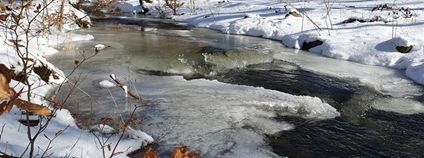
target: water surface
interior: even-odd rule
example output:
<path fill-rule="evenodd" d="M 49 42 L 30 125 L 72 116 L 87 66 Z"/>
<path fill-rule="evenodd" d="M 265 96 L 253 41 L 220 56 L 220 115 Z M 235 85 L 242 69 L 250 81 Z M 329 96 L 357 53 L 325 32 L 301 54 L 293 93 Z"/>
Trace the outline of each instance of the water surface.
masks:
<path fill-rule="evenodd" d="M 96 40 L 75 44 L 77 49 L 49 57 L 51 62 L 67 73 L 73 69 L 74 59 L 83 60 L 77 52 L 84 51 L 88 54 L 93 54 L 94 45 L 101 43 L 110 46 L 82 65 L 71 78 L 83 81 L 80 86 L 85 92 L 77 91 L 72 95 L 66 106 L 72 112 L 85 119 L 80 124 L 97 124 L 101 117 L 128 118 L 129 112 L 137 105 L 137 127 L 155 137 L 159 142 L 153 146 L 163 157 L 169 157 L 174 148 L 183 145 L 188 145 L 189 149 L 200 152 L 203 157 L 279 157 L 283 156 L 296 157 L 421 157 L 424 145 L 423 122 L 422 87 L 407 79 L 401 71 L 386 68 L 369 66 L 331 59 L 300 51 L 284 48 L 280 42 L 254 37 L 226 35 L 215 31 L 157 22 L 135 21 L 128 19 L 119 24 L 106 22 L 96 22 L 93 28 L 77 32 L 93 34 Z M 114 74 L 148 101 L 140 103 L 125 97 L 119 88 L 103 88 L 99 86 L 98 81 L 107 80 L 110 73 Z"/>

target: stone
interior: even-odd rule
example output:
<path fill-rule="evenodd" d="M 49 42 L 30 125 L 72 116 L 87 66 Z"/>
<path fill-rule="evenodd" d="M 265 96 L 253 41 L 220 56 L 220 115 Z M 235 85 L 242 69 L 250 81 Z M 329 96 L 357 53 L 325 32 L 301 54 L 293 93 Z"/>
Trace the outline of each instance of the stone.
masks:
<path fill-rule="evenodd" d="M 323 42 L 319 40 L 314 40 L 316 41 L 308 42 L 304 41 L 304 43 L 302 45 L 301 50 L 303 50 L 307 51 L 311 48 L 321 45 Z"/>
<path fill-rule="evenodd" d="M 301 17 L 303 16 L 299 13 L 294 11 L 289 12 L 287 15 L 286 13 L 286 17 L 290 15 L 294 16 L 295 17 Z"/>
<path fill-rule="evenodd" d="M 82 28 L 89 28 L 90 26 L 90 22 L 86 20 L 81 19 L 77 19 L 76 22 L 77 25 Z"/>
<path fill-rule="evenodd" d="M 409 45 L 411 46 L 396 46 L 396 50 L 401 53 L 408 53 L 412 50 L 413 46 L 414 45 Z"/>

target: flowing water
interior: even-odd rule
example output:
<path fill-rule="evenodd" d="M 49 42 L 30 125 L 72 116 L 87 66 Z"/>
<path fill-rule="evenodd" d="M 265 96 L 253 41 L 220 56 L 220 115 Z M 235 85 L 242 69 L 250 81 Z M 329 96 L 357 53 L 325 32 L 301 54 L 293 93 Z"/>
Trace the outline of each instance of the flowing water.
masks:
<path fill-rule="evenodd" d="M 136 104 L 137 127 L 156 138 L 158 142 L 152 147 L 160 153 L 161 157 L 170 157 L 174 148 L 186 144 L 190 149 L 201 153 L 203 157 L 383 157 L 424 157 L 424 122 L 423 87 L 415 84 L 404 76 L 402 71 L 330 59 L 309 53 L 285 48 L 280 42 L 260 38 L 222 34 L 218 32 L 157 20 L 137 19 L 126 18 L 97 21 L 94 28 L 79 31 L 78 34 L 94 34 L 95 40 L 74 44 L 74 50 L 67 50 L 50 57 L 50 61 L 66 73 L 73 71 L 75 60 L 83 61 L 82 56 L 77 52 L 83 52 L 87 56 L 94 53 L 94 45 L 99 44 L 110 46 L 82 64 L 70 79 L 82 81 L 79 86 L 84 92 L 76 89 L 65 106 L 80 119 L 79 124 L 83 127 L 99 123 L 100 118 L 109 117 L 127 119 Z M 146 100 L 141 103 L 126 97 L 119 87 L 105 88 L 99 85 L 99 81 L 110 80 L 108 76 L 112 73 Z"/>

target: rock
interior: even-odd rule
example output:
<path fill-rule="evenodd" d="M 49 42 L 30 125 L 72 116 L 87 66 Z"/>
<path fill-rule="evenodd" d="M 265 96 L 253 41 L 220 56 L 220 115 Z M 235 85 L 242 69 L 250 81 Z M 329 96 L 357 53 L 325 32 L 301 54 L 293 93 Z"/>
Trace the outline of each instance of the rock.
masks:
<path fill-rule="evenodd" d="M 303 16 L 299 13 L 295 11 L 293 11 L 289 12 L 287 15 L 286 13 L 286 17 L 291 15 L 295 17 L 301 17 Z"/>
<path fill-rule="evenodd" d="M 414 45 L 409 45 L 411 46 L 396 46 L 396 50 L 401 53 L 408 53 L 412 50 L 413 46 Z"/>
<path fill-rule="evenodd" d="M 316 41 L 308 42 L 304 41 L 303 46 L 302 44 L 301 50 L 305 50 L 307 51 L 311 48 L 321 45 L 323 42 L 319 40 L 314 40 Z"/>
<path fill-rule="evenodd" d="M 81 19 L 77 19 L 76 22 L 77 25 L 82 28 L 89 28 L 91 24 L 90 23 L 89 21 Z"/>
<path fill-rule="evenodd" d="M 248 13 L 244 16 L 244 19 L 249 18 L 260 18 L 262 17 L 258 14 Z"/>

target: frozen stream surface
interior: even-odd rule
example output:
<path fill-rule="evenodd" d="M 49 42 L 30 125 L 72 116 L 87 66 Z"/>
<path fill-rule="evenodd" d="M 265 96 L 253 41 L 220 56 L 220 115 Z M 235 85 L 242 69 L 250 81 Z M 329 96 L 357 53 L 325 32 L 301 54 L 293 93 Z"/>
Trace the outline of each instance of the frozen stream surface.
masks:
<path fill-rule="evenodd" d="M 133 24 L 124 27 L 111 23 L 96 23 L 95 28 L 79 31 L 94 35 L 95 40 L 82 43 L 74 43 L 74 49 L 49 57 L 50 61 L 66 73 L 72 71 L 74 60 L 83 58 L 77 53 L 84 50 L 87 55 L 94 52 L 94 45 L 101 44 L 110 46 L 82 65 L 70 79 L 80 78 L 82 92 L 78 90 L 71 96 L 66 107 L 83 121 L 78 122 L 82 126 L 98 123 L 103 117 L 127 118 L 135 104 L 139 107 L 137 111 L 138 128 L 155 137 L 158 142 L 154 147 L 163 157 L 170 157 L 173 149 L 186 144 L 190 150 L 200 152 L 203 157 L 236 157 L 245 158 L 278 157 L 287 156 L 291 157 L 392 156 L 424 156 L 418 149 L 424 149 L 424 123 L 422 97 L 422 87 L 413 83 L 399 71 L 386 68 L 369 66 L 325 58 L 308 53 L 284 48 L 279 42 L 251 37 L 225 35 L 208 30 L 167 25 L 152 25 L 121 20 L 127 24 Z M 108 79 L 112 73 L 147 101 L 140 103 L 128 97 L 117 87 L 104 88 L 98 83 Z M 412 140 L 405 144 L 400 140 Z"/>

